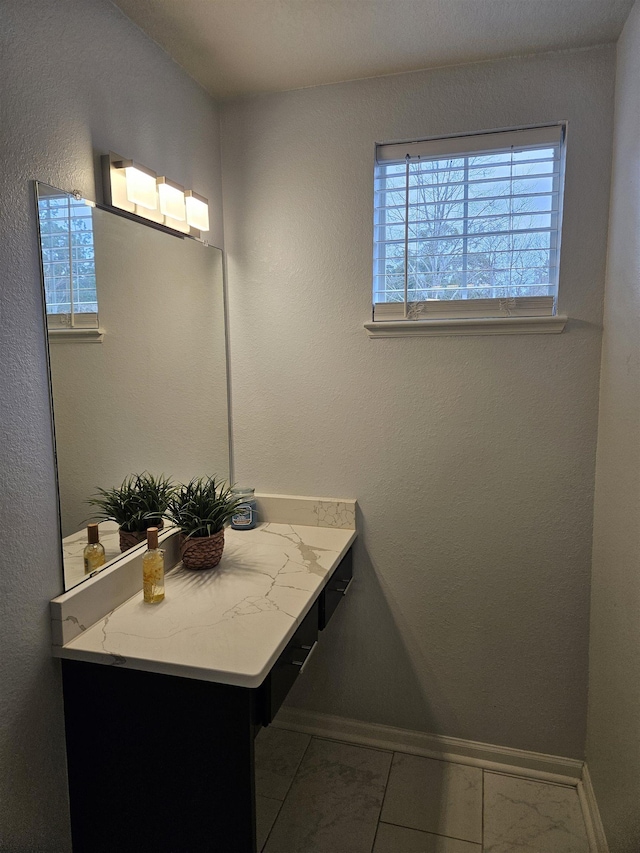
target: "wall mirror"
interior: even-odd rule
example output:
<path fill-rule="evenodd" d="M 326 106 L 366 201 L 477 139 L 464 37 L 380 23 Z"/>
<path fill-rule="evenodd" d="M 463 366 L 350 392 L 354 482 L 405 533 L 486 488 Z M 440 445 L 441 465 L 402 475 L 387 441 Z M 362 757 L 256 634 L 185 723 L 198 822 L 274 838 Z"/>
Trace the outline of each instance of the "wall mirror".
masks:
<path fill-rule="evenodd" d="M 99 489 L 118 487 L 128 475 L 146 472 L 184 482 L 194 476 L 214 474 L 226 480 L 230 477 L 225 310 L 222 251 L 203 242 L 150 227 L 56 188 L 36 182 L 36 188 L 54 423 L 65 591 L 87 578 L 82 554 L 87 541 L 86 524 L 96 519 L 95 510 L 86 502 Z M 106 567 L 122 556 L 116 523 L 102 522 L 99 535 L 106 552 Z"/>

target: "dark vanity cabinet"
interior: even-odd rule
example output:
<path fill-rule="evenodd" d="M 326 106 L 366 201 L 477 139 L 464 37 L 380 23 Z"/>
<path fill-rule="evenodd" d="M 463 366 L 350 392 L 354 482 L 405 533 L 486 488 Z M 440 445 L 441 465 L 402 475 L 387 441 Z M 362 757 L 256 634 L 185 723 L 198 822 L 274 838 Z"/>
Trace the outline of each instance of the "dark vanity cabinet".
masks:
<path fill-rule="evenodd" d="M 259 727 L 254 690 L 161 674 L 63 659 L 62 664 L 73 853 L 190 853 L 255 851 L 255 831 L 253 761 L 253 738 Z"/>
<path fill-rule="evenodd" d="M 319 602 L 317 599 L 299 626 L 258 691 L 260 715 L 260 724 L 265 725 L 270 724 L 296 679 L 301 674 L 318 642 L 319 624 Z"/>
<path fill-rule="evenodd" d="M 254 739 L 261 726 L 269 724 L 307 662 L 351 580 L 351 549 L 335 569 L 259 688 L 248 688 L 118 666 L 63 659 L 62 664 L 73 848 L 74 853 L 256 853 L 254 758 Z"/>
<path fill-rule="evenodd" d="M 324 630 L 331 617 L 346 594 L 351 583 L 353 575 L 352 564 L 352 552 L 350 549 L 330 577 L 319 598 L 319 629 Z"/>

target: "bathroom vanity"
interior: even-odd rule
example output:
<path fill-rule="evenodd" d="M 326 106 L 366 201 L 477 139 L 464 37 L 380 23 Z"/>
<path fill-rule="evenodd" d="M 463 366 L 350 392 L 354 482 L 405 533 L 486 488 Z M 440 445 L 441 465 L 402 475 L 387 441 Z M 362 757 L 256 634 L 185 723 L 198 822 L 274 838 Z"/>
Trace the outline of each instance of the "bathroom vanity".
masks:
<path fill-rule="evenodd" d="M 351 547 L 355 537 L 355 501 L 258 495 L 259 526 L 252 530 L 227 530 L 224 556 L 215 571 L 189 572 L 180 565 L 177 533 L 165 527 L 159 536 L 168 569 L 165 601 L 152 605 L 142 603 L 142 545 L 120 556 L 116 524 L 104 520 L 99 531 L 109 559 L 96 575 L 86 577 L 82 558 L 91 497 L 137 473 L 168 474 L 181 483 L 202 475 L 232 482 L 223 251 L 185 235 L 173 233 L 40 182 L 35 187 L 41 253 L 43 310 L 46 318 L 60 518 L 64 593 L 51 603 L 53 652 L 62 662 L 73 853 L 256 853 L 254 738 L 271 721 L 315 649 L 351 581 Z"/>
<path fill-rule="evenodd" d="M 178 564 L 166 576 L 166 601 L 154 606 L 142 603 L 140 556 L 138 552 L 52 601 L 54 654 L 62 659 L 71 815 L 74 853 L 206 853 L 256 853 L 254 770 L 254 738 L 261 727 L 269 724 L 314 651 L 352 580 L 351 547 L 355 539 L 355 502 L 259 496 L 262 523 L 250 531 L 225 530 L 226 548 L 218 569 L 191 573 Z M 167 531 L 163 544 L 171 564 L 177 559 L 177 536 Z"/>

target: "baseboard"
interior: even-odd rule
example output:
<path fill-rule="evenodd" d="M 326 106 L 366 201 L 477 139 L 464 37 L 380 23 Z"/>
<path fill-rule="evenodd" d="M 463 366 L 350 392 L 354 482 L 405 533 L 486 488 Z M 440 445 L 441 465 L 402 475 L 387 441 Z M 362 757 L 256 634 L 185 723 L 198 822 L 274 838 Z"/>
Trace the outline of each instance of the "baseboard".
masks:
<path fill-rule="evenodd" d="M 588 767 L 586 762 L 583 767 L 582 778 L 577 788 L 590 846 L 590 853 L 609 853 L 609 848 L 607 842 Z"/>
<path fill-rule="evenodd" d="M 285 707 L 280 710 L 273 722 L 274 726 L 302 732 L 329 739 L 346 741 L 376 748 L 408 753 L 480 767 L 484 769 L 575 787 L 582 781 L 583 761 L 445 736 L 424 733 Z"/>

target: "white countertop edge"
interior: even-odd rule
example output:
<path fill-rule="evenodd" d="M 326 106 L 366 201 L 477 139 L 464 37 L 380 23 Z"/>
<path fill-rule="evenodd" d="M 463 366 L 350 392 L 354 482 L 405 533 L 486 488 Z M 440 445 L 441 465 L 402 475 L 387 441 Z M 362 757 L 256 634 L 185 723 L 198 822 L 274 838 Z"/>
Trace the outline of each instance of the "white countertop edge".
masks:
<path fill-rule="evenodd" d="M 141 659 L 133 657 L 125 658 L 116 655 L 85 650 L 77 650 L 64 647 L 54 647 L 53 656 L 61 659 L 74 660 L 97 664 L 186 678 L 248 688 L 256 688 L 260 686 L 266 677 L 277 657 L 266 667 L 264 672 L 254 675 L 213 670 L 200 667 L 190 667 L 176 663 L 171 663 Z"/>

